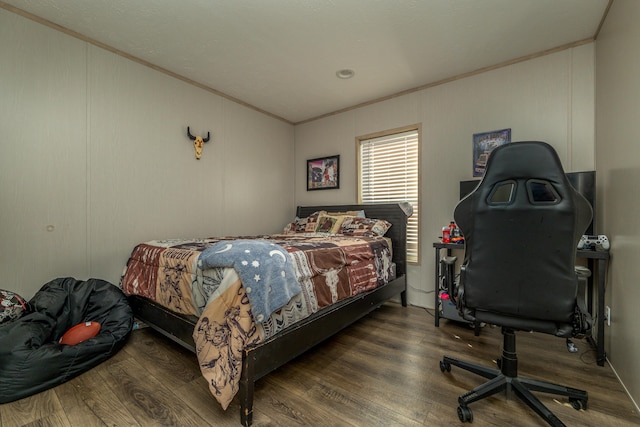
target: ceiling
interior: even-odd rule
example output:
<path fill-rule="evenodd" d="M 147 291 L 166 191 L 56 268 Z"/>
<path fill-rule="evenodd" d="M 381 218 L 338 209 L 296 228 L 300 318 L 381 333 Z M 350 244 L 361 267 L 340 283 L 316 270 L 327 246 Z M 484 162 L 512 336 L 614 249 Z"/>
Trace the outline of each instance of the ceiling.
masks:
<path fill-rule="evenodd" d="M 610 0 L 135 0 L 0 0 L 0 6 L 44 22 L 49 21 L 88 41 L 149 64 L 291 123 L 298 123 L 479 70 L 593 39 L 606 13 Z M 336 71 L 350 68 L 356 73 L 352 79 L 338 79 Z"/>

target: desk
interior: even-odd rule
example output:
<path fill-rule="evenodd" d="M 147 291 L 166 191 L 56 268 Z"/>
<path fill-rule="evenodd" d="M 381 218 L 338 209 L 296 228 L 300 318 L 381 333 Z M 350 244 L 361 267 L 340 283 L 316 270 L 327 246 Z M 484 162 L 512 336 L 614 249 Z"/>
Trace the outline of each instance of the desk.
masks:
<path fill-rule="evenodd" d="M 606 354 L 604 348 L 605 308 L 605 296 L 606 274 L 607 262 L 610 256 L 609 251 L 576 250 L 576 258 L 587 260 L 587 266 L 592 273 L 588 280 L 587 301 L 587 307 L 593 318 L 594 311 L 594 300 L 593 296 L 594 286 L 594 281 L 597 275 L 597 287 L 596 322 L 596 337 L 591 336 L 587 339 L 596 349 L 597 354 L 596 358 L 598 366 L 603 366 L 606 359 Z M 439 327 L 440 314 L 439 309 L 440 258 L 440 250 L 445 248 L 449 257 L 452 250 L 464 250 L 464 244 L 434 242 L 433 246 L 435 250 L 435 326 Z"/>

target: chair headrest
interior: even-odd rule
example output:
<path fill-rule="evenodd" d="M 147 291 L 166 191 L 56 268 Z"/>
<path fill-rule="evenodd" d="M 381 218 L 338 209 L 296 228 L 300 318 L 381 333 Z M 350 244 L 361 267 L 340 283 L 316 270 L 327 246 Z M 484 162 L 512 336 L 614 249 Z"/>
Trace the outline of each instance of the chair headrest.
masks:
<path fill-rule="evenodd" d="M 526 141 L 502 145 L 494 149 L 489 157 L 483 181 L 485 185 L 503 181 L 507 179 L 530 178 L 543 178 L 552 182 L 563 182 L 567 181 L 561 162 L 555 150 L 548 143 L 537 141 Z"/>

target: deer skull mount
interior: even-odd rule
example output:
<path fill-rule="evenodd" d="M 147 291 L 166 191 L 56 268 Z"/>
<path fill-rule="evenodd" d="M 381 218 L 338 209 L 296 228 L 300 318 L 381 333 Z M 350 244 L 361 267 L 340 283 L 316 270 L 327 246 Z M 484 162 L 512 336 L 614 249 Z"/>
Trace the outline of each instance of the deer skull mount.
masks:
<path fill-rule="evenodd" d="M 194 141 L 193 142 L 195 150 L 195 157 L 199 160 L 201 156 L 202 152 L 203 144 L 209 141 L 210 139 L 210 132 L 207 133 L 207 137 L 205 138 L 200 137 L 202 136 L 194 136 L 190 133 L 190 129 L 188 126 L 187 130 L 187 134 L 190 139 Z"/>

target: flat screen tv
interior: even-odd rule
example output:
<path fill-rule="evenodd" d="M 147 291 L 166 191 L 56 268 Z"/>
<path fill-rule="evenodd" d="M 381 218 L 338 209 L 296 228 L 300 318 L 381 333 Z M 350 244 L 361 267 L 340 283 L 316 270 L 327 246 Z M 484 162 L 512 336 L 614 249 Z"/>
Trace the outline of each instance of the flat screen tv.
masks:
<path fill-rule="evenodd" d="M 572 172 L 566 173 L 567 178 L 575 189 L 592 205 L 593 215 L 592 221 L 585 232 L 588 235 L 594 235 L 597 233 L 596 228 L 595 206 L 596 206 L 596 171 L 583 171 L 579 172 Z M 460 199 L 471 193 L 477 186 L 480 182 L 480 179 L 475 179 L 473 180 L 468 180 L 460 181 L 459 190 Z"/>

